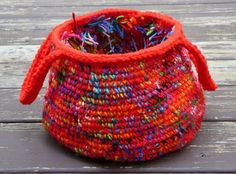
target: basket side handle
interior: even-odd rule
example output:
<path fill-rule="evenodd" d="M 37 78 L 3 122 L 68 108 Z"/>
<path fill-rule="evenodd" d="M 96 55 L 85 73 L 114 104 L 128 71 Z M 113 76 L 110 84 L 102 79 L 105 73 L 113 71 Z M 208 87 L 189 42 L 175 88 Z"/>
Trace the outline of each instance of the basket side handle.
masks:
<path fill-rule="evenodd" d="M 192 60 L 198 74 L 198 79 L 199 81 L 202 85 L 204 90 L 212 91 L 216 90 L 217 86 L 217 85 L 213 79 L 212 78 L 209 71 L 206 59 L 196 45 L 192 44 L 187 38 L 183 36 L 182 39 L 182 43 L 185 48 L 189 51 L 191 60 Z"/>
<path fill-rule="evenodd" d="M 21 90 L 19 97 L 19 101 L 23 104 L 29 104 L 33 102 L 37 96 L 39 92 L 42 87 L 43 83 L 52 63 L 53 62 L 57 59 L 62 56 L 62 54 L 60 50 L 56 48 L 54 43 L 53 43 L 51 38 L 52 36 L 52 31 L 43 42 L 40 47 L 31 65 L 23 82 Z"/>

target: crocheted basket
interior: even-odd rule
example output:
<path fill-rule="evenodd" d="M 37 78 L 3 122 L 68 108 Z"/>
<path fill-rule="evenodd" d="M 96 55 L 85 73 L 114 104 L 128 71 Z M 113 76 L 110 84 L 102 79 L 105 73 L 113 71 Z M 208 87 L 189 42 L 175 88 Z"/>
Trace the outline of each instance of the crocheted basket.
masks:
<path fill-rule="evenodd" d="M 22 104 L 30 104 L 35 100 L 42 86 L 47 73 L 50 69 L 49 81 L 43 104 L 43 125 L 57 141 L 77 153 L 93 158 L 103 158 L 118 161 L 143 161 L 152 159 L 181 148 L 190 142 L 199 130 L 205 109 L 204 90 L 215 90 L 217 86 L 210 76 L 205 58 L 198 49 L 184 36 L 181 24 L 172 18 L 156 12 L 143 12 L 125 9 L 105 9 L 100 11 L 77 17 L 73 20 L 69 20 L 55 27 L 42 44 L 33 62 L 23 83 L 19 99 Z M 86 32 L 87 40 L 83 39 L 77 49 L 71 44 L 62 39 L 65 31 L 73 34 L 76 30 Z M 115 33 L 108 31 L 104 24 L 111 27 L 110 20 L 116 21 Z M 116 39 L 111 43 L 117 46 L 106 46 L 107 38 L 103 34 Z M 97 40 L 88 39 L 92 34 Z M 152 25 L 147 29 L 151 21 Z M 83 45 L 87 41 L 87 46 Z M 108 49 L 112 48 L 113 52 Z M 101 32 L 95 37 L 98 32 Z M 95 50 L 94 45 L 97 45 Z"/>

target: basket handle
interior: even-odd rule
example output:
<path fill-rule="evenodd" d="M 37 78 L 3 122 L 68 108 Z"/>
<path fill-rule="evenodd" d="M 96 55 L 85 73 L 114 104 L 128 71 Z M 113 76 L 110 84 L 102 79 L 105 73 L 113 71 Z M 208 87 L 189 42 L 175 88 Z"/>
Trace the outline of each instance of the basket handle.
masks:
<path fill-rule="evenodd" d="M 182 38 L 182 43 L 187 50 L 189 51 L 191 60 L 192 60 L 195 67 L 198 75 L 198 79 L 199 81 L 202 85 L 204 90 L 212 91 L 216 90 L 217 86 L 217 85 L 213 79 L 212 78 L 209 71 L 206 59 L 205 58 L 201 52 L 196 45 L 192 44 L 184 35 Z"/>
<path fill-rule="evenodd" d="M 27 73 L 26 77 L 24 80 L 20 94 L 19 99 L 22 104 L 29 104 L 33 102 L 37 96 L 40 90 L 41 89 L 46 76 L 52 64 L 55 60 L 65 56 L 61 50 L 57 47 L 55 45 L 53 42 L 52 35 L 53 30 L 48 36 L 44 42 L 43 42 L 34 59 L 30 68 Z M 212 91 L 214 90 L 218 87 L 212 78 L 208 69 L 207 63 L 205 58 L 197 47 L 197 46 L 193 45 L 186 37 L 182 36 L 180 40 L 181 44 L 190 52 L 190 57 L 193 62 L 198 74 L 198 79 L 202 85 L 204 90 L 207 90 Z"/>
<path fill-rule="evenodd" d="M 52 31 L 41 45 L 29 69 L 22 85 L 21 92 L 20 91 L 19 101 L 23 104 L 29 104 L 33 102 L 37 96 L 44 82 L 44 80 L 49 70 L 52 63 L 53 62 L 57 59 L 62 56 L 62 52 L 58 49 L 56 48 L 54 43 L 53 43 L 51 38 L 52 36 Z"/>

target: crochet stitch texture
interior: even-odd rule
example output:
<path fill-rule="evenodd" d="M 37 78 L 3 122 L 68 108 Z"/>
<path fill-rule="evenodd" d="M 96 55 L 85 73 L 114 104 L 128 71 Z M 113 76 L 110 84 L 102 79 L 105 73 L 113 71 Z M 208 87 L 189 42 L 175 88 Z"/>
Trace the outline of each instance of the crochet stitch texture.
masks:
<path fill-rule="evenodd" d="M 138 18 L 143 17 L 165 26 L 174 26 L 173 34 L 159 44 L 132 52 L 110 54 L 85 52 L 69 47 L 60 40 L 64 31 L 73 31 L 73 20 L 69 20 L 55 27 L 41 46 L 28 72 L 23 84 L 19 99 L 24 104 L 30 104 L 35 100 L 42 86 L 47 73 L 49 71 L 49 81 L 43 104 L 43 123 L 45 127 L 56 140 L 68 148 L 80 154 L 93 158 L 103 158 L 116 161 L 141 161 L 150 160 L 181 148 L 189 143 L 195 136 L 200 127 L 205 110 L 204 90 L 215 90 L 217 86 L 210 76 L 207 65 L 206 60 L 197 47 L 184 36 L 181 24 L 171 17 L 155 12 L 140 12 L 135 10 L 121 9 L 106 9 L 76 17 L 77 25 L 83 26 L 93 18 L 103 15 L 112 16 L 124 15 L 128 17 Z M 197 76 L 193 69 L 193 64 L 197 72 Z"/>

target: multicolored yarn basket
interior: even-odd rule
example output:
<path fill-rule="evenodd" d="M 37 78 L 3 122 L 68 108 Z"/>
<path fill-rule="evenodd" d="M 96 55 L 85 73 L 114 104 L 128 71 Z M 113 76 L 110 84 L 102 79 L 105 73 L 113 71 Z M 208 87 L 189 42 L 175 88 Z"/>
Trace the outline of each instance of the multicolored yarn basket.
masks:
<path fill-rule="evenodd" d="M 134 10 L 113 8 L 102 10 L 73 18 L 55 27 L 42 44 L 33 62 L 23 83 L 19 99 L 22 104 L 31 104 L 37 96 L 49 71 L 49 81 L 43 104 L 43 117 L 42 122 L 45 127 L 56 140 L 68 148 L 84 156 L 95 158 L 103 158 L 116 161 L 141 161 L 150 160 L 181 148 L 189 143 L 195 136 L 200 127 L 205 110 L 204 90 L 215 90 L 217 86 L 210 76 L 206 60 L 197 47 L 186 38 L 183 32 L 182 25 L 171 17 L 155 12 L 142 12 Z"/>

